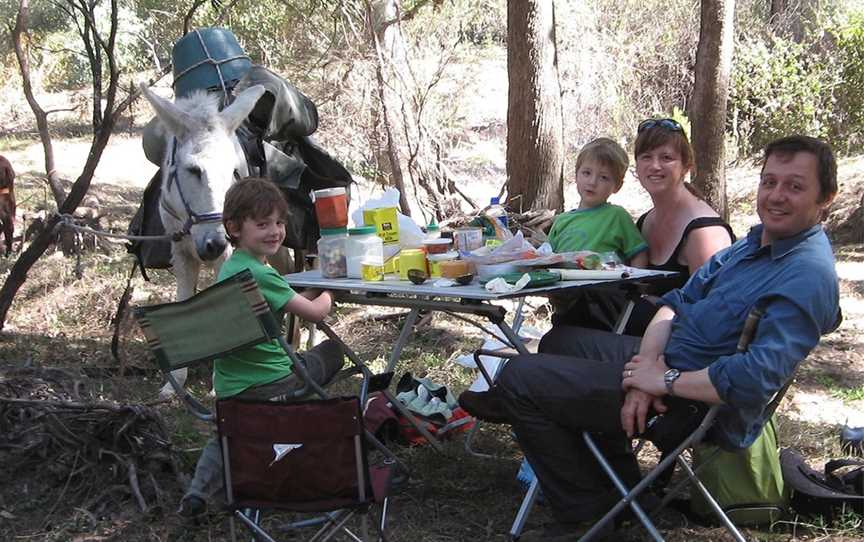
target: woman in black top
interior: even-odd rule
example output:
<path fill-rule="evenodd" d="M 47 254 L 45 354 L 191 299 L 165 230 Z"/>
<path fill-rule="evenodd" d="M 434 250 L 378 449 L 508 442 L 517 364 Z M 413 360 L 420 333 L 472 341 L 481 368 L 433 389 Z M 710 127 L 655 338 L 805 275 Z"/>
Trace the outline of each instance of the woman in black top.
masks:
<path fill-rule="evenodd" d="M 694 163 L 693 152 L 685 133 L 679 124 L 671 119 L 650 119 L 640 123 L 635 144 L 636 174 L 640 182 L 651 197 L 654 207 L 637 220 L 637 226 L 649 245 L 649 268 L 680 272 L 673 287 L 682 286 L 690 276 L 717 251 L 730 245 L 735 240 L 732 230 L 706 202 L 696 195 L 685 179 L 687 173 L 692 171 Z"/>
<path fill-rule="evenodd" d="M 694 166 L 693 150 L 680 124 L 671 119 L 649 119 L 639 124 L 635 146 L 636 176 L 651 197 L 654 207 L 638 219 L 637 226 L 648 244 L 649 269 L 676 271 L 678 275 L 667 280 L 651 283 L 654 287 L 653 294 L 659 294 L 684 285 L 691 275 L 716 252 L 729 246 L 735 239 L 731 228 L 704 200 L 697 196 L 685 179 Z M 604 296 L 602 300 L 590 294 L 590 305 L 581 310 L 553 316 L 553 329 L 544 339 L 540 349 L 551 353 L 558 339 L 564 340 L 572 330 L 561 329 L 571 325 L 609 329 L 625 301 L 622 295 Z M 633 335 L 642 335 L 656 309 L 649 301 L 644 300 L 638 303 L 630 318 L 625 333 Z"/>

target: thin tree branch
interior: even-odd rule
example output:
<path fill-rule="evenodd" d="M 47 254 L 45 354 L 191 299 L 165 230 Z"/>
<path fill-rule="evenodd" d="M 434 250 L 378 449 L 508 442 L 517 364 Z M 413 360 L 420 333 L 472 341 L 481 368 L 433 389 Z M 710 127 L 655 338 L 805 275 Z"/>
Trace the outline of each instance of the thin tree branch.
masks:
<path fill-rule="evenodd" d="M 380 23 L 379 28 L 383 30 L 394 24 L 399 23 L 402 21 L 409 20 L 415 17 L 421 8 L 431 0 L 419 0 L 414 6 L 402 15 L 400 10 L 399 14 L 396 18 Z M 437 3 L 437 0 L 432 0 L 432 1 Z"/>
<path fill-rule="evenodd" d="M 197 9 L 207 0 L 195 0 L 192 5 L 187 12 L 184 18 L 183 27 L 183 34 L 185 35 L 189 33 L 191 29 L 192 18 L 193 18 Z"/>

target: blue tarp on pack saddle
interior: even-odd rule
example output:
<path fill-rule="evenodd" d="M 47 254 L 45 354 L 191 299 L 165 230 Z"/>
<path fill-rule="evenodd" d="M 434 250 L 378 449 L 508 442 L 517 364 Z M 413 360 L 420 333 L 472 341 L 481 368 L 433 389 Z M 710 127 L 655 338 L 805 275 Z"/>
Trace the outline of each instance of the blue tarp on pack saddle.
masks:
<path fill-rule="evenodd" d="M 273 72 L 261 66 L 253 65 L 229 30 L 221 28 L 202 28 L 189 33 L 176 43 L 173 52 L 175 93 L 179 98 L 197 89 L 223 94 L 223 107 L 231 102 L 234 96 L 254 85 L 263 85 L 266 91 L 237 133 L 251 174 L 268 178 L 281 188 L 289 205 L 284 246 L 312 251 L 320 234 L 309 192 L 323 188 L 344 187 L 350 192 L 351 176 L 348 170 L 310 137 L 318 128 L 318 115 L 316 105 L 298 89 Z M 161 190 L 161 173 L 157 173 L 146 187 L 141 204 L 128 228 L 129 235 L 164 235 L 158 207 Z M 135 241 L 127 245 L 127 250 L 136 256 L 142 269 L 170 267 L 171 250 L 169 241 Z M 168 134 L 155 117 L 145 127 L 142 140 L 145 156 L 153 163 L 161 167 Z"/>

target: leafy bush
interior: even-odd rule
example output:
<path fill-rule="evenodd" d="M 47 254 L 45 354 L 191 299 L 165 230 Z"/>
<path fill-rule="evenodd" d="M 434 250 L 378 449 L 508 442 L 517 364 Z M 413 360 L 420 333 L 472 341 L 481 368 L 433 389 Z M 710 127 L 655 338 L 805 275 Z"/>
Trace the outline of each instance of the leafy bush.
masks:
<path fill-rule="evenodd" d="M 832 134 L 836 144 L 840 144 L 844 150 L 859 150 L 864 144 L 864 11 L 852 15 L 846 25 L 840 28 L 836 35 L 836 44 L 842 76 L 837 91 L 838 101 L 841 117 Z"/>
<path fill-rule="evenodd" d="M 835 89 L 840 82 L 837 60 L 833 55 L 820 52 L 812 43 L 799 43 L 780 36 L 769 36 L 765 38 L 744 38 L 737 46 L 730 82 L 729 117 L 730 128 L 740 153 L 745 156 L 751 155 L 775 138 L 797 132 L 819 137 L 829 137 L 837 119 Z"/>
<path fill-rule="evenodd" d="M 864 144 L 864 27 L 864 10 L 849 1 L 822 5 L 818 10 L 790 15 L 784 21 L 759 30 L 751 25 L 737 29 L 742 37 L 736 45 L 731 82 L 728 124 L 739 154 L 748 157 L 774 138 L 796 132 L 826 138 L 837 150 L 848 152 L 860 150 Z"/>

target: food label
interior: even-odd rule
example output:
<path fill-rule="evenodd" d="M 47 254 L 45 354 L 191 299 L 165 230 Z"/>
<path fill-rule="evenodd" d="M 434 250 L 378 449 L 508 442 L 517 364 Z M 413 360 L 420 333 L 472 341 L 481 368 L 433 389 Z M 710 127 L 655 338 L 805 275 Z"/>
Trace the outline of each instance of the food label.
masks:
<path fill-rule="evenodd" d="M 397 207 L 386 207 L 362 211 L 365 225 L 374 225 L 378 236 L 382 239 L 385 244 L 399 243 L 399 228 L 397 216 Z"/>

